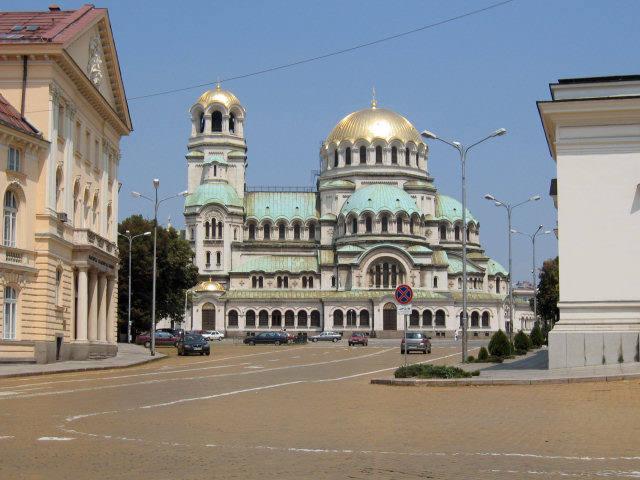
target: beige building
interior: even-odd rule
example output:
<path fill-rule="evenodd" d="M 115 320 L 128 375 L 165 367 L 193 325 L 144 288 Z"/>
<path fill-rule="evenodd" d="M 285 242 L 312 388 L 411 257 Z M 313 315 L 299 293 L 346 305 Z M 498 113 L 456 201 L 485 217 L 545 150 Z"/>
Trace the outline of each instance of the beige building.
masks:
<path fill-rule="evenodd" d="M 549 368 L 639 362 L 640 326 L 640 177 L 640 75 L 631 76 L 569 79 L 551 85 L 552 101 L 541 101 L 538 105 L 550 151 L 557 165 L 557 180 L 551 188 L 558 211 L 558 239 L 560 266 L 560 282 L 559 321 L 549 335 Z M 605 225 L 605 229 L 594 227 Z"/>
<path fill-rule="evenodd" d="M 0 92 L 4 98 L 4 120 L 0 121 L 0 191 L 3 196 L 4 214 L 0 280 L 4 319 L 0 325 L 0 361 L 46 362 L 112 355 L 116 353 L 117 270 L 118 262 L 117 242 L 119 142 L 132 128 L 107 10 L 86 5 L 75 11 L 63 11 L 53 5 L 47 12 L 0 12 Z"/>

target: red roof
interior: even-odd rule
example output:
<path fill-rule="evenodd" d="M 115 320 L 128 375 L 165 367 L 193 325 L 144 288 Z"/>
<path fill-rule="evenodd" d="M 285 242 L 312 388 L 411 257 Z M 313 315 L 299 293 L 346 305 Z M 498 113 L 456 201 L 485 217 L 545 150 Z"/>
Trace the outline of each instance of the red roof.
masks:
<path fill-rule="evenodd" d="M 0 94 L 0 123 L 3 123 L 15 128 L 34 135 L 40 135 L 39 131 L 25 120 L 15 108 Z"/>
<path fill-rule="evenodd" d="M 51 6 L 49 11 L 41 12 L 0 12 L 0 43 L 63 43 L 72 38 L 91 21 L 105 12 L 105 9 L 97 9 L 92 5 L 85 5 L 77 10 L 60 10 Z"/>

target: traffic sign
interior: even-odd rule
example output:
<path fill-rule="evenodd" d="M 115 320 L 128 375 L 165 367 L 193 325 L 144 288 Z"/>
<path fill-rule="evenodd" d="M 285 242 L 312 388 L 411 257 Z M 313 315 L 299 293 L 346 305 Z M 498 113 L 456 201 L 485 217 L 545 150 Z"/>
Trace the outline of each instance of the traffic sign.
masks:
<path fill-rule="evenodd" d="M 413 292 L 410 286 L 406 285 L 401 285 L 396 288 L 395 295 L 396 300 L 401 304 L 406 304 L 410 303 L 413 297 Z"/>
<path fill-rule="evenodd" d="M 397 310 L 398 314 L 403 315 L 411 315 L 412 311 L 412 305 L 410 304 L 402 304 L 400 305 L 399 305 Z"/>

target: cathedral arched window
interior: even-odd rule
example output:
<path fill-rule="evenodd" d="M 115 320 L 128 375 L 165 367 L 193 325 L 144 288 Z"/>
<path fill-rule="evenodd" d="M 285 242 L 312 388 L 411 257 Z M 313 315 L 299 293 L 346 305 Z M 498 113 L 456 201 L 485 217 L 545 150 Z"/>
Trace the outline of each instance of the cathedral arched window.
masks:
<path fill-rule="evenodd" d="M 235 117 L 233 113 L 231 113 L 229 119 L 229 132 L 233 134 L 234 132 L 235 134 Z"/>
<path fill-rule="evenodd" d="M 248 228 L 249 238 L 249 240 L 255 240 L 255 226 L 254 224 L 250 224 Z"/>
<path fill-rule="evenodd" d="M 340 310 L 336 310 L 333 315 L 333 320 L 334 326 L 343 326 L 343 312 Z"/>
<path fill-rule="evenodd" d="M 446 240 L 446 227 L 445 225 L 441 225 L 439 228 L 440 234 L 440 240 Z"/>
<path fill-rule="evenodd" d="M 334 152 L 334 167 L 338 167 L 338 151 L 337 148 Z"/>
<path fill-rule="evenodd" d="M 366 148 L 365 146 L 361 146 L 359 150 L 359 163 L 362 164 L 366 164 Z"/>
<path fill-rule="evenodd" d="M 410 164 L 410 152 L 409 148 L 406 148 L 405 151 L 405 165 L 409 166 Z"/>
<path fill-rule="evenodd" d="M 382 289 L 394 288 L 403 282 L 405 276 L 403 267 L 395 261 L 390 259 L 391 260 L 381 261 L 373 265 L 369 270 L 369 285 L 373 288 L 384 288 Z"/>
<path fill-rule="evenodd" d="M 310 224 L 308 229 L 309 235 L 309 240 L 315 240 L 316 234 L 315 224 Z"/>
<path fill-rule="evenodd" d="M 263 228 L 264 236 L 264 240 L 268 240 L 271 238 L 270 225 L 271 224 L 265 224 Z"/>
<path fill-rule="evenodd" d="M 432 313 L 430 310 L 426 310 L 423 312 L 422 319 L 422 325 L 426 327 L 427 326 L 432 326 L 433 319 L 432 317 Z"/>
<path fill-rule="evenodd" d="M 303 310 L 301 310 L 298 314 L 298 327 L 306 327 L 307 325 L 307 312 Z"/>
<path fill-rule="evenodd" d="M 246 312 L 245 319 L 246 326 L 249 326 L 254 327 L 255 325 L 255 312 L 252 310 L 250 310 Z"/>
<path fill-rule="evenodd" d="M 284 240 L 285 238 L 285 226 L 282 222 L 278 227 L 279 236 L 279 240 Z"/>
<path fill-rule="evenodd" d="M 455 239 L 456 241 L 460 240 L 460 227 L 458 226 L 456 226 L 454 231 L 455 233 Z"/>
<path fill-rule="evenodd" d="M 218 252 L 216 254 L 216 264 L 219 266 L 221 263 L 221 254 L 222 253 Z"/>
<path fill-rule="evenodd" d="M 259 326 L 263 326 L 267 327 L 269 324 L 269 316 L 267 311 L 262 309 L 259 313 Z"/>
<path fill-rule="evenodd" d="M 282 326 L 282 316 L 280 310 L 276 310 L 272 312 L 272 326 Z"/>
<path fill-rule="evenodd" d="M 294 226 L 294 240 L 300 240 L 300 225 L 296 223 Z"/>
<path fill-rule="evenodd" d="M 211 260 L 211 254 L 208 250 L 206 253 L 206 266 L 210 266 Z"/>
<path fill-rule="evenodd" d="M 433 280 L 433 288 L 438 288 L 438 277 L 434 277 Z"/>
<path fill-rule="evenodd" d="M 351 224 L 351 233 L 353 234 L 357 234 L 358 228 L 358 222 L 357 218 L 353 218 Z"/>
<path fill-rule="evenodd" d="M 309 288 L 313 288 L 313 278 L 311 275 L 308 279 L 308 286 Z"/>
<path fill-rule="evenodd" d="M 375 164 L 382 164 L 382 147 L 378 146 L 377 146 L 375 150 L 376 160 Z"/>
<path fill-rule="evenodd" d="M 388 231 L 388 220 L 386 216 L 383 216 L 381 219 L 381 230 L 383 233 L 387 233 Z"/>
<path fill-rule="evenodd" d="M 204 113 L 201 113 L 199 119 L 199 133 L 203 133 L 205 128 L 205 118 Z"/>
<path fill-rule="evenodd" d="M 303 276 L 302 279 L 302 288 L 307 288 L 307 277 Z"/>
<path fill-rule="evenodd" d="M 347 147 L 345 153 L 345 164 L 347 165 L 351 165 L 351 148 Z"/>
<path fill-rule="evenodd" d="M 397 164 L 398 162 L 398 154 L 397 147 L 393 146 L 391 152 L 391 163 L 393 164 Z"/>
<path fill-rule="evenodd" d="M 365 227 L 366 233 L 371 233 L 372 231 L 372 220 L 370 216 L 367 216 L 365 219 Z"/>
<path fill-rule="evenodd" d="M 489 313 L 487 312 L 483 312 L 482 317 L 482 327 L 489 327 Z"/>
<path fill-rule="evenodd" d="M 418 311 L 414 309 L 411 313 L 409 321 L 409 325 L 414 327 L 418 327 L 420 323 L 420 316 Z"/>
<path fill-rule="evenodd" d="M 208 221 L 206 221 L 205 224 L 205 238 L 209 238 L 210 234 L 210 225 Z"/>
<path fill-rule="evenodd" d="M 360 312 L 360 326 L 363 327 L 368 327 L 369 325 L 369 312 L 366 310 L 364 310 Z"/>
<path fill-rule="evenodd" d="M 228 315 L 228 325 L 231 327 L 238 327 L 238 312 L 234 310 L 231 310 Z"/>
<path fill-rule="evenodd" d="M 397 218 L 396 223 L 396 227 L 397 233 L 402 233 L 403 231 L 403 222 L 402 218 Z"/>
<path fill-rule="evenodd" d="M 475 328 L 479 327 L 479 314 L 477 311 L 473 311 L 471 315 L 471 327 L 475 327 Z"/>
<path fill-rule="evenodd" d="M 415 219 L 411 218 L 409 224 L 409 230 L 412 235 L 414 232 L 414 220 Z"/>
<path fill-rule="evenodd" d="M 222 130 L 222 116 L 221 112 L 215 110 L 212 114 L 212 132 L 221 132 Z"/>
<path fill-rule="evenodd" d="M 218 238 L 222 238 L 223 236 L 223 224 L 221 220 L 219 223 L 218 221 Z"/>
<path fill-rule="evenodd" d="M 500 278 L 496 278 L 496 293 L 500 293 Z"/>
<path fill-rule="evenodd" d="M 347 326 L 354 327 L 357 325 L 357 315 L 355 310 L 351 309 L 347 311 Z"/>
<path fill-rule="evenodd" d="M 439 309 L 436 313 L 436 320 L 435 322 L 436 326 L 444 327 L 445 325 L 446 316 L 444 311 Z"/>

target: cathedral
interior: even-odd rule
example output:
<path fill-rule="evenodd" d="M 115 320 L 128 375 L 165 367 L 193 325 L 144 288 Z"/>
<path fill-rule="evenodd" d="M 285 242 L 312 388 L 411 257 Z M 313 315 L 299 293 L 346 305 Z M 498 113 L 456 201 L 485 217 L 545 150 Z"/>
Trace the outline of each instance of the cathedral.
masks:
<path fill-rule="evenodd" d="M 434 337 L 453 337 L 461 327 L 463 279 L 462 256 L 462 205 L 454 198 L 438 193 L 428 168 L 428 148 L 414 126 L 400 114 L 378 107 L 374 98 L 370 107 L 351 113 L 335 124 L 320 148 L 321 170 L 314 188 L 284 187 L 254 189 L 246 185 L 247 149 L 244 128 L 247 111 L 234 94 L 219 87 L 204 93 L 190 109 L 191 130 L 186 153 L 189 196 L 185 199 L 185 235 L 193 250 L 202 281 L 194 288 L 192 308 L 184 326 L 188 329 L 217 329 L 234 338 L 251 332 L 285 329 L 296 334 L 310 334 L 328 330 L 343 332 L 362 330 L 375 337 L 390 338 L 401 336 L 406 316 L 399 314 L 395 296 L 395 288 L 403 283 L 412 287 L 411 315 L 406 315 L 407 329 L 427 331 Z M 480 244 L 479 222 L 467 210 L 467 277 L 469 338 L 486 337 L 508 326 L 508 271 L 485 254 Z"/>

